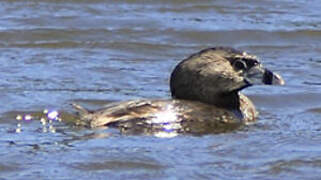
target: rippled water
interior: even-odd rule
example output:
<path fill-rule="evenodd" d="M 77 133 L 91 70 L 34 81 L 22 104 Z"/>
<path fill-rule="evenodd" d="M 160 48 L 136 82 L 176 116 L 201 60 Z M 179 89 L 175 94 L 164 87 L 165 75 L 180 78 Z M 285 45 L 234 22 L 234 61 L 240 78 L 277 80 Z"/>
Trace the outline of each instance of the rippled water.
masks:
<path fill-rule="evenodd" d="M 2 0 L 0 4 L 0 108 L 0 179 L 85 179 L 89 178 L 102 179 L 122 179 L 126 178 L 143 179 L 321 179 L 321 167 L 321 87 L 321 3 L 317 0 L 306 1 L 300 0 L 232 1 L 207 1 L 193 2 L 185 0 L 168 1 L 137 1 L 69 0 L 65 1 L 55 0 Z M 16 114 L 40 113 L 44 108 L 55 109 L 66 112 L 71 112 L 70 102 L 82 102 L 93 108 L 98 107 L 107 102 L 140 98 L 169 98 L 168 78 L 173 67 L 182 59 L 203 48 L 218 45 L 230 46 L 249 51 L 261 57 L 264 64 L 271 69 L 282 74 L 287 83 L 285 87 L 252 87 L 245 91 L 255 103 L 261 115 L 257 123 L 231 133 L 199 136 L 182 135 L 171 138 L 159 138 L 151 136 L 125 136 L 112 129 L 86 129 L 73 127 L 61 122 L 53 122 L 56 133 L 50 132 L 49 126 L 44 130 L 39 121 L 22 122 L 22 133 L 15 133 L 17 123 Z"/>

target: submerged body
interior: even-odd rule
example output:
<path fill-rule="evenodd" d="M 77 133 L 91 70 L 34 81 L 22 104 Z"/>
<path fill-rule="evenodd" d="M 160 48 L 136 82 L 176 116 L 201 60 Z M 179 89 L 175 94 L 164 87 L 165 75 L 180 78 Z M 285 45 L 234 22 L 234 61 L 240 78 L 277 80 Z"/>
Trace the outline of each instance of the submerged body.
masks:
<path fill-rule="evenodd" d="M 217 47 L 203 50 L 189 57 L 178 64 L 171 75 L 170 86 L 173 99 L 163 100 L 137 100 L 122 102 L 118 102 L 109 104 L 103 108 L 95 111 L 89 111 L 82 107 L 76 104 L 72 104 L 78 111 L 80 116 L 81 124 L 90 127 L 109 126 L 118 127 L 124 133 L 153 133 L 161 131 L 169 132 L 173 131 L 181 133 L 216 133 L 223 132 L 237 128 L 246 123 L 254 122 L 258 114 L 251 100 L 238 91 L 255 84 L 284 84 L 282 78 L 277 74 L 265 69 L 254 55 L 248 55 L 247 53 L 230 48 Z"/>
<path fill-rule="evenodd" d="M 134 134 L 141 133 L 153 133 L 161 131 L 173 131 L 181 133 L 194 133 L 192 134 L 216 133 L 228 131 L 237 128 L 245 123 L 249 123 L 254 122 L 258 114 L 252 102 L 245 95 L 240 95 L 241 107 L 240 111 L 222 108 L 196 101 L 174 99 L 162 100 L 137 100 L 113 103 L 109 104 L 103 108 L 92 112 L 87 111 L 78 105 L 73 104 L 74 107 L 79 110 L 83 124 L 90 127 L 97 127 L 105 125 L 108 125 L 119 128 L 124 133 Z"/>

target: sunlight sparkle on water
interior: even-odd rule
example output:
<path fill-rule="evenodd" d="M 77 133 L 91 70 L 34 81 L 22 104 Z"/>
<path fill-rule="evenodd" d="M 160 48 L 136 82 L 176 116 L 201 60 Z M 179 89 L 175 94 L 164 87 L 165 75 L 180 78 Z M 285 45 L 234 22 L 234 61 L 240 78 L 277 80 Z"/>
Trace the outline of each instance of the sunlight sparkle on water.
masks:
<path fill-rule="evenodd" d="M 32 116 L 28 114 L 24 116 L 24 120 L 27 121 L 31 121 L 32 120 Z"/>
<path fill-rule="evenodd" d="M 48 112 L 47 117 L 49 118 L 47 119 L 53 120 L 57 120 L 59 114 L 58 111 L 53 110 L 53 111 Z"/>
<path fill-rule="evenodd" d="M 29 122 L 36 120 L 39 120 L 42 127 L 42 132 L 44 133 L 51 132 L 49 133 L 54 133 L 56 132 L 56 128 L 54 126 L 54 122 L 52 121 L 56 121 L 60 122 L 63 120 L 58 116 L 60 115 L 58 111 L 54 110 L 51 110 L 45 109 L 41 112 L 44 114 L 40 115 L 30 114 L 21 115 L 17 115 L 16 118 L 17 122 L 17 126 L 15 130 L 17 134 L 18 133 L 22 132 L 23 127 L 23 123 L 19 122 L 23 120 Z"/>
<path fill-rule="evenodd" d="M 150 121 L 151 124 L 172 123 L 177 121 L 177 114 L 172 105 L 168 105 L 164 110 L 160 111 L 159 112 L 155 114 L 154 119 L 153 117 Z"/>
<path fill-rule="evenodd" d="M 149 122 L 151 124 L 155 124 L 160 125 L 163 129 L 164 130 L 154 134 L 156 137 L 166 138 L 169 138 L 174 137 L 178 135 L 176 131 L 177 129 L 181 128 L 180 124 L 178 123 L 177 122 L 177 113 L 172 105 L 168 105 L 164 110 L 160 111 L 154 115 L 154 119 L 153 117 Z"/>
<path fill-rule="evenodd" d="M 162 131 L 164 132 L 158 132 L 153 135 L 160 138 L 171 138 L 176 136 L 179 134 L 176 132 L 168 132 Z"/>

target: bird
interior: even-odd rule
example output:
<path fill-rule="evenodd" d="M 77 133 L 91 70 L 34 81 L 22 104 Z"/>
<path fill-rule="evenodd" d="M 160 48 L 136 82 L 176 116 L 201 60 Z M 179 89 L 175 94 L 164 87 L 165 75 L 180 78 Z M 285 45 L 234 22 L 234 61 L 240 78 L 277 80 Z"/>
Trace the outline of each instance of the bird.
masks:
<path fill-rule="evenodd" d="M 258 57 L 245 51 L 238 50 L 230 47 L 212 47 L 200 51 L 189 56 L 178 63 L 171 74 L 169 84 L 170 86 L 171 98 L 163 99 L 141 99 L 109 103 L 105 106 L 96 110 L 89 110 L 76 103 L 72 103 L 79 120 L 77 124 L 92 128 L 104 126 L 118 128 L 123 134 L 138 134 L 142 133 L 146 134 L 165 133 L 189 133 L 198 134 L 219 133 L 226 132 L 240 128 L 241 126 L 255 122 L 258 116 L 258 113 L 252 101 L 240 91 L 254 85 L 284 85 L 285 83 L 282 77 L 277 73 L 271 71 L 264 67 Z"/>

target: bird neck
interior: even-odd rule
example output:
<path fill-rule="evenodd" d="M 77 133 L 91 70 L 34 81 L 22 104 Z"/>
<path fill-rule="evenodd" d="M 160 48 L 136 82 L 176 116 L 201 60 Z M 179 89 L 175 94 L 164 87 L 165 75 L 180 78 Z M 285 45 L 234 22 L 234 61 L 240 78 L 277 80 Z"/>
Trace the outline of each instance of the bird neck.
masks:
<path fill-rule="evenodd" d="M 225 108 L 225 109 L 238 110 L 240 109 L 240 99 L 238 91 L 234 91 L 232 92 L 221 94 L 217 94 L 212 96 L 207 103 L 214 105 L 218 107 Z"/>

